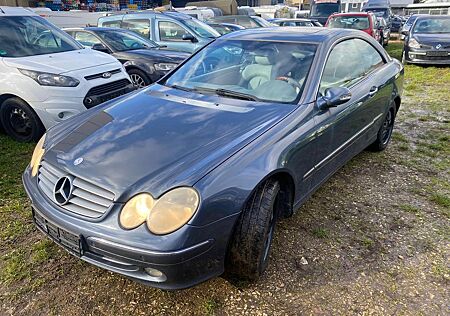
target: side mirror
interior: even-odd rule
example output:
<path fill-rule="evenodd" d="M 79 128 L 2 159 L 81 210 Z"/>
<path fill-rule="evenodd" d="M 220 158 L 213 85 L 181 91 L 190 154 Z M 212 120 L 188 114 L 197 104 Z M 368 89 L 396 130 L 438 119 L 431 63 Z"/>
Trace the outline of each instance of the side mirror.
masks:
<path fill-rule="evenodd" d="M 407 36 L 408 35 L 409 31 L 405 30 L 401 30 L 401 34 Z"/>
<path fill-rule="evenodd" d="M 345 103 L 350 100 L 352 96 L 350 91 L 348 88 L 342 87 L 333 87 L 325 90 L 325 95 L 320 97 L 316 102 L 317 106 L 320 110 L 327 110 L 327 109 L 332 107 L 336 107 L 341 104 Z"/>
<path fill-rule="evenodd" d="M 191 34 L 185 34 L 182 36 L 182 40 L 184 40 L 194 42 L 198 42 L 198 40 Z"/>
<path fill-rule="evenodd" d="M 110 52 L 108 48 L 102 44 L 101 43 L 97 43 L 92 46 L 92 49 L 95 50 L 102 52 L 107 53 L 109 54 Z"/>

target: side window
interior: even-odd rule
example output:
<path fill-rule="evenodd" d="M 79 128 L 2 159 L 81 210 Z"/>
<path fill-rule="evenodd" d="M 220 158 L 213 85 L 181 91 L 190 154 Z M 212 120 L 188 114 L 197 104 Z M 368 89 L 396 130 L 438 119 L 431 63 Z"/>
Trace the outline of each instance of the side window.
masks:
<path fill-rule="evenodd" d="M 150 38 L 150 20 L 148 19 L 124 19 L 122 22 L 122 28 L 127 29 L 136 33 L 146 38 Z"/>
<path fill-rule="evenodd" d="M 159 30 L 160 40 L 163 41 L 182 41 L 183 39 L 183 35 L 188 34 L 189 34 L 184 28 L 177 24 L 172 22 L 165 21 L 161 21 L 160 23 L 159 21 Z"/>
<path fill-rule="evenodd" d="M 97 37 L 92 34 L 85 32 L 76 32 L 74 38 L 84 46 L 87 47 L 91 47 L 95 44 L 101 44 L 101 42 Z"/>
<path fill-rule="evenodd" d="M 321 80 L 319 91 L 322 95 L 326 89 L 332 87 L 348 87 L 355 83 L 365 76 L 374 69 L 384 64 L 384 62 L 381 56 L 375 48 L 365 41 L 360 39 L 352 39 L 338 43 L 332 50 L 325 65 L 324 71 Z"/>
<path fill-rule="evenodd" d="M 117 21 L 106 21 L 102 23 L 102 27 L 103 27 L 120 28 L 121 26 L 121 21 L 119 20 L 115 20 Z"/>

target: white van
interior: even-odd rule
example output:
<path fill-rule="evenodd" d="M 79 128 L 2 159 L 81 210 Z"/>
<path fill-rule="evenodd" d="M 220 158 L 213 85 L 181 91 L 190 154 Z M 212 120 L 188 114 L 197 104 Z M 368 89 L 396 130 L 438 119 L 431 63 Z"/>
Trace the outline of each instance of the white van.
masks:
<path fill-rule="evenodd" d="M 55 124 L 87 109 L 106 101 L 134 90 L 128 75 L 120 62 L 110 55 L 84 48 L 67 34 L 29 10 L 22 8 L 0 6 L 0 123 L 5 132 L 13 138 L 19 141 L 26 142 L 38 140 L 45 130 Z"/>
<path fill-rule="evenodd" d="M 189 7 L 179 8 L 175 8 L 176 11 L 180 12 L 195 18 L 201 21 L 205 21 L 215 16 L 215 14 L 213 10 L 209 8 L 203 7 L 187 6 Z"/>

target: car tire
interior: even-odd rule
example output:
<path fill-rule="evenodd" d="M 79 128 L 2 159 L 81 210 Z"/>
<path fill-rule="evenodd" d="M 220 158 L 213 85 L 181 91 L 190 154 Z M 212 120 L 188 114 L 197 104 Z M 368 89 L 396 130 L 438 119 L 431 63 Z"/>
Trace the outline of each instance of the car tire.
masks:
<path fill-rule="evenodd" d="M 280 186 L 277 180 L 269 179 L 257 188 L 246 204 L 235 227 L 234 233 L 229 248 L 227 256 L 227 265 L 226 270 L 232 277 L 236 277 L 240 279 L 254 281 L 263 273 L 267 266 L 277 218 L 278 202 L 278 197 L 280 190 Z"/>
<path fill-rule="evenodd" d="M 7 135 L 8 135 L 15 140 L 21 142 L 37 142 L 45 132 L 45 128 L 38 116 L 25 101 L 17 97 L 13 97 L 5 100 L 0 107 L 0 121 L 3 128 Z"/>
<path fill-rule="evenodd" d="M 151 81 L 145 72 L 135 68 L 133 68 L 126 71 L 129 75 L 132 82 L 136 87 L 141 88 L 147 86 L 152 83 Z"/>
<path fill-rule="evenodd" d="M 393 129 L 395 120 L 395 107 L 391 106 L 385 116 L 382 124 L 377 134 L 377 139 L 369 147 L 370 151 L 378 152 L 383 151 L 388 145 L 391 139 Z"/>

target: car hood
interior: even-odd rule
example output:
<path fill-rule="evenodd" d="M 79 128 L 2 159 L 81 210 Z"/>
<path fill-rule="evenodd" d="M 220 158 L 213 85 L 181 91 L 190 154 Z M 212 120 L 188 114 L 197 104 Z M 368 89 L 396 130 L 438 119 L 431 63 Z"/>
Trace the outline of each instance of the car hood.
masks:
<path fill-rule="evenodd" d="M 5 64 L 11 67 L 59 74 L 94 67 L 111 63 L 117 63 L 117 60 L 113 57 L 107 54 L 88 49 L 82 49 L 71 51 L 58 53 L 15 58 L 3 58 Z"/>
<path fill-rule="evenodd" d="M 71 174 L 84 178 L 114 192 L 119 202 L 124 202 L 138 192 L 149 192 L 156 198 L 171 188 L 184 185 L 193 185 L 208 172 L 257 137 L 295 109 L 294 105 L 282 104 L 259 103 L 219 97 L 212 95 L 202 95 L 169 88 L 156 84 L 147 89 L 124 98 L 89 114 L 59 125 L 48 133 L 48 149 L 44 159 L 64 169 Z M 84 159 L 82 163 L 75 166 L 74 161 L 80 158 Z"/>
<path fill-rule="evenodd" d="M 450 34 L 432 34 L 418 33 L 414 33 L 414 38 L 416 38 L 419 43 L 428 45 L 433 46 L 439 44 L 440 44 L 445 47 L 449 45 L 450 45 Z"/>
<path fill-rule="evenodd" d="M 124 52 L 114 53 L 117 58 L 125 57 L 132 58 L 142 58 L 149 59 L 155 62 L 169 62 L 180 63 L 191 55 L 189 53 L 181 52 L 171 50 L 161 49 L 139 49 L 137 50 L 132 50 Z"/>

